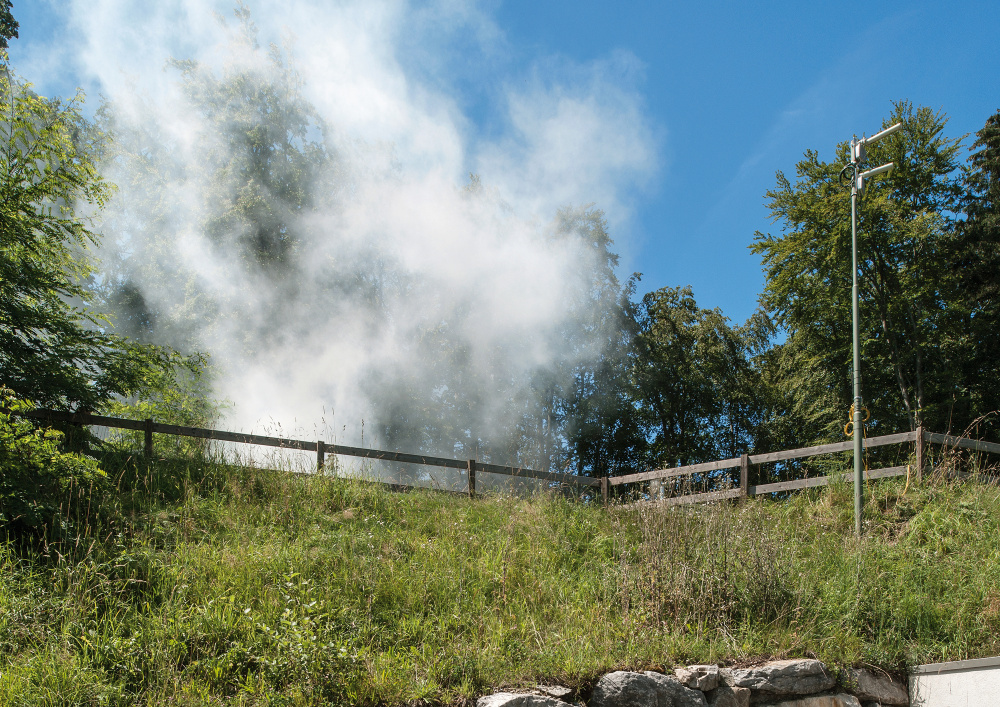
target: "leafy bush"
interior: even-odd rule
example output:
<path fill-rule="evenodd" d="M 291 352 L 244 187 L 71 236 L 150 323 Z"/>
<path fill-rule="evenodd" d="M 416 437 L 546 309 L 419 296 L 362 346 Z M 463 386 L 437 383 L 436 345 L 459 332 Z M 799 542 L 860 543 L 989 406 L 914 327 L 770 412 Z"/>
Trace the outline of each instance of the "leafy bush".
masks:
<path fill-rule="evenodd" d="M 0 388 L 0 523 L 9 533 L 40 532 L 47 528 L 58 535 L 76 529 L 81 520 L 96 512 L 110 488 L 107 476 L 95 459 L 81 454 L 69 453 L 59 450 L 63 434 L 57 430 L 37 428 L 32 422 L 16 415 L 31 408 L 30 404 L 15 397 L 10 389 Z"/>

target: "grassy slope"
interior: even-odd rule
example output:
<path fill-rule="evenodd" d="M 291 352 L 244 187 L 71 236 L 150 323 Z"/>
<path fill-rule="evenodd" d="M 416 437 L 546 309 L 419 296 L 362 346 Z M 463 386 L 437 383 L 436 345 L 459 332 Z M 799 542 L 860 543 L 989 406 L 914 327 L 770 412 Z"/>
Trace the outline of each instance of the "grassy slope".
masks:
<path fill-rule="evenodd" d="M 79 543 L 50 548 L 47 556 L 0 552 L 0 704 L 399 704 L 418 701 L 456 703 L 495 687 L 553 680 L 586 688 L 602 670 L 810 654 L 834 663 L 870 663 L 896 670 L 910 663 L 1000 654 L 1000 491 L 974 483 L 926 483 L 903 492 L 901 480 L 873 485 L 869 537 L 859 545 L 851 536 L 851 491 L 843 487 L 803 494 L 784 502 L 763 501 L 683 509 L 598 507 L 552 498 L 489 497 L 473 500 L 426 493 L 394 494 L 356 482 L 190 462 L 162 462 L 148 471 L 111 459 L 105 467 L 123 482 L 118 518 Z"/>

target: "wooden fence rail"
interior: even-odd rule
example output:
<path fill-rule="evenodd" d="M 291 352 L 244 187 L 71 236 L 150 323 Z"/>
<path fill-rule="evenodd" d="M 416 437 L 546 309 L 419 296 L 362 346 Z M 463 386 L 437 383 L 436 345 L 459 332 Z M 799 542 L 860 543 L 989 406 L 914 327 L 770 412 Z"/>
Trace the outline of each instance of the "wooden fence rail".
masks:
<path fill-rule="evenodd" d="M 611 478 L 608 484 L 615 486 L 646 481 L 653 481 L 740 467 L 740 483 L 736 488 L 690 494 L 663 499 L 665 505 L 677 505 L 775 493 L 825 486 L 838 479 L 850 480 L 852 473 L 838 474 L 756 485 L 749 484 L 749 465 L 792 460 L 853 450 L 853 440 L 771 453 L 760 454 L 657 470 Z M 914 431 L 881 436 L 865 439 L 864 448 L 910 443 L 915 445 L 915 464 L 882 468 L 865 471 L 865 480 L 895 477 L 914 473 L 918 479 L 923 475 L 925 460 L 924 448 L 927 443 L 990 453 L 1000 454 L 1000 444 L 929 432 L 921 427 Z"/>
<path fill-rule="evenodd" d="M 653 470 L 636 474 L 613 477 L 609 482 L 614 486 L 642 481 L 670 478 L 705 472 L 739 467 L 741 463 L 741 456 L 729 459 L 695 464 L 672 468 Z M 843 442 L 748 456 L 749 464 L 761 464 L 822 455 L 853 450 L 853 441 Z M 867 448 L 910 442 L 915 442 L 919 433 L 915 431 L 869 438 L 864 441 Z M 1000 445 L 992 445 L 999 451 Z M 932 435 L 936 437 L 945 437 L 942 435 Z"/>
<path fill-rule="evenodd" d="M 317 453 L 317 468 L 322 470 L 327 454 L 350 456 L 377 460 L 456 469 L 466 471 L 469 496 L 475 496 L 476 471 L 495 474 L 534 479 L 584 487 L 602 487 L 602 480 L 598 478 L 479 462 L 475 460 L 463 460 L 326 443 L 322 440 L 312 441 L 241 433 L 161 423 L 157 423 L 153 419 L 135 420 L 84 413 L 71 413 L 47 410 L 32 410 L 20 414 L 26 417 L 47 421 L 143 431 L 146 456 L 153 456 L 152 434 L 156 433 L 312 452 Z M 411 485 L 392 482 L 395 487 L 418 488 Z"/>
<path fill-rule="evenodd" d="M 324 468 L 326 453 L 385 461 L 465 470 L 468 496 L 476 496 L 476 471 L 494 474 L 548 481 L 578 487 L 599 489 L 606 504 L 612 488 L 629 484 L 668 479 L 736 468 L 740 469 L 739 487 L 662 499 L 662 503 L 673 505 L 706 502 L 825 486 L 835 479 L 850 479 L 849 473 L 754 485 L 749 484 L 749 465 L 779 462 L 853 450 L 853 440 L 769 453 L 750 455 L 607 478 L 593 477 L 433 456 L 331 444 L 325 442 L 266 436 L 160 423 L 152 419 L 136 420 L 83 413 L 73 413 L 45 410 L 31 410 L 20 415 L 47 421 L 143 431 L 145 452 L 150 457 L 153 452 L 153 434 L 165 434 L 317 453 L 317 469 Z M 924 447 L 926 443 L 1000 454 L 1000 444 L 929 432 L 919 427 L 914 431 L 867 438 L 863 444 L 867 448 L 909 443 L 915 444 L 915 467 L 897 466 L 865 471 L 866 479 L 890 478 L 914 472 L 919 479 L 924 469 Z M 386 482 L 395 489 L 419 488 L 409 484 Z"/>

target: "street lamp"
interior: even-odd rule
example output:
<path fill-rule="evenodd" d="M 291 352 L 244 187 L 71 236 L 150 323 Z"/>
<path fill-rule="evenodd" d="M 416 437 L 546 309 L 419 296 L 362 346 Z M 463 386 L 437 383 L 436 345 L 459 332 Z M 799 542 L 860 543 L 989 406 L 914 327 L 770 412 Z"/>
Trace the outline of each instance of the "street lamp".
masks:
<path fill-rule="evenodd" d="M 865 186 L 865 180 L 893 169 L 894 163 L 890 162 L 866 171 L 859 171 L 866 161 L 866 145 L 872 143 L 901 129 L 903 123 L 898 123 L 870 137 L 858 139 L 853 137 L 850 144 L 850 163 L 841 171 L 841 178 L 849 174 L 852 180 L 851 190 L 852 246 L 852 275 L 853 279 L 852 296 L 853 342 L 853 381 L 854 403 L 852 407 L 853 418 L 854 464 L 854 501 L 855 535 L 860 537 L 862 529 L 863 487 L 863 461 L 862 404 L 860 370 L 860 345 L 857 222 L 857 201 Z"/>

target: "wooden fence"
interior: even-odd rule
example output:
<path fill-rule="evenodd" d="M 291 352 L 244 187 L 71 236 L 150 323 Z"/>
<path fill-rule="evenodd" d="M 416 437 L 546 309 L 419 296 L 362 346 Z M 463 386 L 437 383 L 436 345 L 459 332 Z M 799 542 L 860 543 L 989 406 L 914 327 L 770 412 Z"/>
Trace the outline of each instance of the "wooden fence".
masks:
<path fill-rule="evenodd" d="M 695 503 L 775 493 L 828 485 L 834 479 L 850 480 L 853 476 L 852 472 L 755 485 L 749 483 L 751 465 L 788 461 L 853 450 L 854 440 L 770 453 L 750 455 L 746 454 L 734 458 L 609 478 L 608 482 L 612 487 L 643 482 L 657 481 L 735 468 L 740 468 L 739 486 L 734 488 L 690 494 L 663 499 L 663 503 L 670 505 Z M 912 468 L 908 465 L 879 468 L 865 471 L 866 480 L 902 476 L 912 472 L 919 480 L 925 468 L 925 444 L 935 444 L 990 453 L 1000 454 L 1000 444 L 929 432 L 921 427 L 914 431 L 868 438 L 864 442 L 864 448 L 870 448 L 910 443 L 914 444 L 914 463 Z"/>
<path fill-rule="evenodd" d="M 738 487 L 672 497 L 661 501 L 669 505 L 697 503 L 775 493 L 824 486 L 837 478 L 851 479 L 852 473 L 837 474 L 755 485 L 749 483 L 751 465 L 780 462 L 853 450 L 853 441 L 848 441 L 769 453 L 751 455 L 614 477 L 591 477 L 480 462 L 332 444 L 324 442 L 265 436 L 159 423 L 152 419 L 134 420 L 83 413 L 71 413 L 43 410 L 20 413 L 27 417 L 48 421 L 140 431 L 144 433 L 144 450 L 148 457 L 153 455 L 153 434 L 166 434 L 316 453 L 317 470 L 324 468 L 327 454 L 350 456 L 385 461 L 457 469 L 465 472 L 467 491 L 461 493 L 474 497 L 476 493 L 476 472 L 481 472 L 553 482 L 582 489 L 590 488 L 599 489 L 605 504 L 613 488 L 630 484 L 654 482 L 737 468 L 740 472 Z M 908 465 L 880 468 L 864 472 L 866 479 L 890 478 L 912 472 L 920 479 L 925 467 L 925 445 L 934 444 L 989 453 L 1000 454 L 1000 444 L 935 433 L 919 428 L 915 431 L 868 438 L 864 441 L 865 448 L 914 443 L 915 461 L 912 469 Z M 395 488 L 419 488 L 415 485 L 386 482 Z"/>
<path fill-rule="evenodd" d="M 164 434 L 312 452 L 316 453 L 317 469 L 324 469 L 327 454 L 357 457 L 392 462 L 457 469 L 465 472 L 468 496 L 476 496 L 476 472 L 480 472 L 553 482 L 585 488 L 590 487 L 602 488 L 606 498 L 607 480 L 564 473 L 541 471 L 526 468 L 485 463 L 474 460 L 463 460 L 326 443 L 322 440 L 312 441 L 241 433 L 160 423 L 152 419 L 134 420 L 83 413 L 72 413 L 44 410 L 33 410 L 22 414 L 27 417 L 48 421 L 140 431 L 144 433 L 144 450 L 147 456 L 153 455 L 153 434 Z M 413 485 L 392 482 L 391 486 L 402 488 L 418 488 Z"/>

